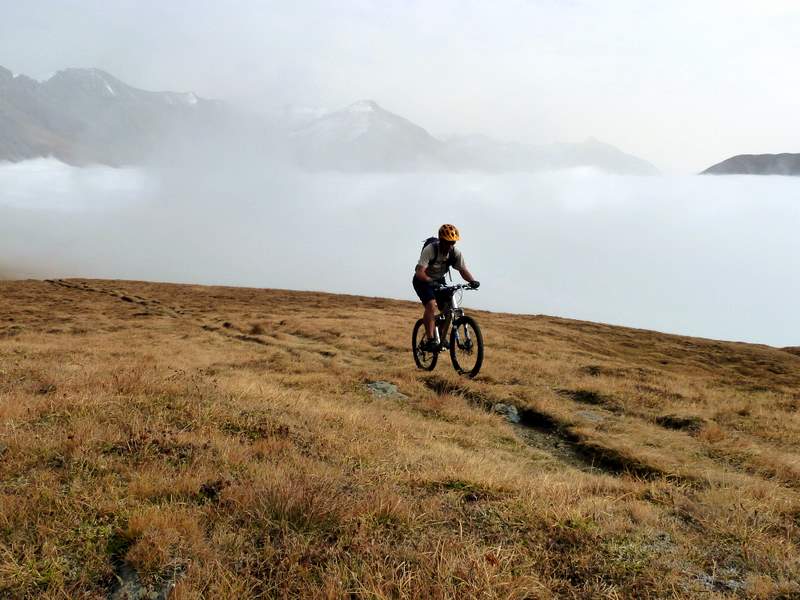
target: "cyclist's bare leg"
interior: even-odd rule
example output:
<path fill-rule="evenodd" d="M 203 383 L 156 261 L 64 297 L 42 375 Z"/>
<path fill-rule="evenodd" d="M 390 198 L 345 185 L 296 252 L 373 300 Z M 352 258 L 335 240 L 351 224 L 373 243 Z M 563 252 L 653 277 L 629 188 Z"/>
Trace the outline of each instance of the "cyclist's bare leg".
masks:
<path fill-rule="evenodd" d="M 423 320 L 429 340 L 435 338 L 435 315 L 437 306 L 435 299 L 432 299 L 425 304 Z"/>

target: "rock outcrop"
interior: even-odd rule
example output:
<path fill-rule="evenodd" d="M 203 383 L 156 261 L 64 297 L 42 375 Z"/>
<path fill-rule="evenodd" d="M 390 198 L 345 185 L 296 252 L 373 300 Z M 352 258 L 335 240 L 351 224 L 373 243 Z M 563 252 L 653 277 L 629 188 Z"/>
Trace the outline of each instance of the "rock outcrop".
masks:
<path fill-rule="evenodd" d="M 714 165 L 705 170 L 700 174 L 714 174 L 718 175 L 731 174 L 770 175 L 800 176 L 800 154 L 782 153 L 783 154 L 738 155 Z"/>

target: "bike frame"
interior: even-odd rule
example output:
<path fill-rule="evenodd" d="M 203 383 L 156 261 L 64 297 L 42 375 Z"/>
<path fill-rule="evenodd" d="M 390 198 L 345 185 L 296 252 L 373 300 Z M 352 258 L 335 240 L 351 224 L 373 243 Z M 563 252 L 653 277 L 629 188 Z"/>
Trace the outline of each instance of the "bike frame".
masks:
<path fill-rule="evenodd" d="M 459 301 L 456 297 L 456 292 L 465 289 L 470 289 L 469 287 L 460 284 L 453 286 L 446 286 L 444 289 L 451 292 L 449 301 L 449 305 L 435 317 L 435 340 L 437 345 L 441 344 L 442 335 L 446 337 L 452 323 L 465 314 L 463 309 L 460 305 Z M 467 329 L 466 334 L 467 341 L 471 341 L 469 331 Z M 456 338 L 455 340 L 458 344 L 458 330 L 455 333 Z M 443 325 L 441 333 L 440 332 L 440 325 Z"/>

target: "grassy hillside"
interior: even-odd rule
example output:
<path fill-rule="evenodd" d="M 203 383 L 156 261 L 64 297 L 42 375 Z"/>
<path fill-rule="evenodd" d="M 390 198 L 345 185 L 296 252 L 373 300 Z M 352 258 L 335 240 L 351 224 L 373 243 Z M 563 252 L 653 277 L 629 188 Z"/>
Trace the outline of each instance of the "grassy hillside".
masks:
<path fill-rule="evenodd" d="M 768 347 L 712 341 L 547 317 L 470 312 L 481 322 L 487 347 L 484 369 L 476 381 L 458 378 L 445 360 L 431 374 L 415 370 L 409 348 L 411 327 L 421 311 L 414 303 L 327 294 L 112 281 L 0 281 L 0 597 L 85 598 L 123 597 L 218 598 L 260 597 L 445 598 L 800 597 L 800 355 Z M 522 423 L 513 425 L 495 410 L 497 404 L 517 406 Z M 366 385 L 379 380 L 396 384 L 398 393 L 374 393 Z"/>

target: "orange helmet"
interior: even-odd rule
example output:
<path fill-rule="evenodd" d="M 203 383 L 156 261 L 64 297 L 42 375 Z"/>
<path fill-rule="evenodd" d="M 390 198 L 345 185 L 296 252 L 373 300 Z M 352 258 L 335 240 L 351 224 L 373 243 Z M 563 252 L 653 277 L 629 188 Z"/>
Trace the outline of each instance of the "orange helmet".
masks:
<path fill-rule="evenodd" d="M 459 231 L 454 225 L 450 224 L 444 224 L 439 228 L 438 235 L 441 240 L 454 242 L 460 239 Z"/>

